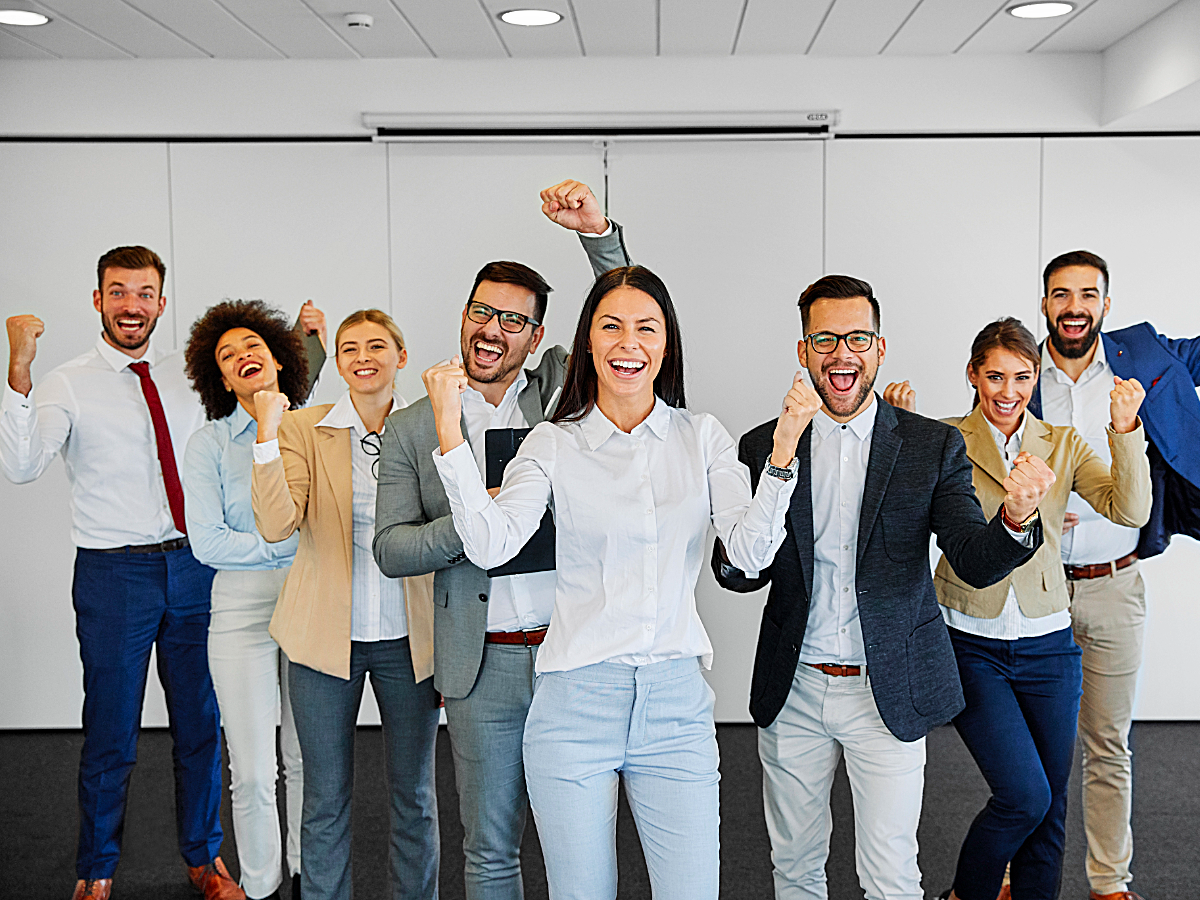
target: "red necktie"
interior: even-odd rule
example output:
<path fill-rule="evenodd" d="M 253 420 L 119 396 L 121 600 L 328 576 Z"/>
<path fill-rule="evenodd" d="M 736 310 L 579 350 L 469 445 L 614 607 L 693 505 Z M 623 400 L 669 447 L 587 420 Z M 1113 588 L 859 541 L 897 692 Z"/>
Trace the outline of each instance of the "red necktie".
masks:
<path fill-rule="evenodd" d="M 137 374 L 151 415 L 165 488 L 175 527 L 182 533 L 187 534 L 184 516 L 184 496 L 177 468 L 169 430 L 159 393 L 150 375 L 148 362 L 135 362 L 128 366 Z"/>

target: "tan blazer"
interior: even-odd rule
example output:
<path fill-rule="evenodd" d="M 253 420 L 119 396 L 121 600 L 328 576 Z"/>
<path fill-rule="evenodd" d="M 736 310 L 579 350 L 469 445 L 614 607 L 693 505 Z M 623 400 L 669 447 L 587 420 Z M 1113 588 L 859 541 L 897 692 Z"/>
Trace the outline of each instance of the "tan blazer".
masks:
<path fill-rule="evenodd" d="M 269 633 L 292 661 L 346 680 L 350 675 L 353 520 L 350 429 L 317 426 L 332 407 L 332 403 L 284 413 L 279 430 L 280 458 L 264 465 L 254 464 L 251 486 L 252 502 L 257 528 L 268 542 L 280 542 L 299 529 L 300 535 L 296 556 L 271 618 Z M 419 682 L 433 675 L 433 610 L 432 575 L 403 579 L 415 681 Z"/>
<path fill-rule="evenodd" d="M 1060 548 L 1063 522 L 1070 492 L 1078 492 L 1098 513 L 1123 526 L 1140 527 L 1148 521 L 1151 509 L 1151 482 L 1142 424 L 1126 435 L 1107 430 L 1113 463 L 1110 470 L 1073 427 L 1048 425 L 1026 411 L 1021 449 L 1043 459 L 1056 474 L 1056 481 L 1039 505 L 1045 541 L 1033 558 L 1013 571 L 1006 579 L 985 589 L 975 589 L 958 577 L 943 555 L 935 569 L 934 580 L 940 604 L 979 618 L 997 618 L 1005 604 L 1010 584 L 1014 587 L 1021 611 L 1029 618 L 1040 618 L 1069 607 Z M 1001 482 L 1007 476 L 1002 456 L 980 406 L 966 417 L 943 420 L 958 427 L 964 438 L 968 458 L 972 461 L 974 489 L 985 514 L 990 518 L 996 514 L 1006 494 Z"/>

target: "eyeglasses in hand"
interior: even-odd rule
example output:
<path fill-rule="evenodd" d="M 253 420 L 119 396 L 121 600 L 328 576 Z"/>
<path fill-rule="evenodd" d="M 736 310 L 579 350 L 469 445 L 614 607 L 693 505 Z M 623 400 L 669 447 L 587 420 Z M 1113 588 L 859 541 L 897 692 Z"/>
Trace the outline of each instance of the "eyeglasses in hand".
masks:
<path fill-rule="evenodd" d="M 535 328 L 542 324 L 536 320 L 517 312 L 498 310 L 481 302 L 473 301 L 467 305 L 467 318 L 478 324 L 487 324 L 493 316 L 497 316 L 502 330 L 513 334 L 520 333 L 528 323 Z"/>

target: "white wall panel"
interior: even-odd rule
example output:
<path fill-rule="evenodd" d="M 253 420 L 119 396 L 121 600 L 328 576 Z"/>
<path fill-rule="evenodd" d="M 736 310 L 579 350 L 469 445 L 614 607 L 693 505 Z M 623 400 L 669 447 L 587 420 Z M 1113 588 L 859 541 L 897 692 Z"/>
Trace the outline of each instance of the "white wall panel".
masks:
<path fill-rule="evenodd" d="M 115 246 L 141 243 L 159 252 L 168 266 L 167 293 L 172 296 L 173 262 L 170 256 L 166 152 L 161 144 L 0 144 L 0 299 L 0 318 L 32 312 L 46 322 L 33 369 L 34 386 L 49 370 L 93 347 L 100 333 L 99 317 L 92 304 L 98 257 Z M 0 477 L 0 542 L 3 567 L 0 612 L 0 727 L 72 728 L 81 725 L 82 675 L 70 590 L 75 551 L 70 538 L 69 489 L 62 461 L 57 458 L 37 482 L 17 486 Z M 150 676 L 144 718 L 146 725 L 166 725 L 165 707 L 156 676 Z M 156 332 L 156 339 L 173 345 L 171 299 Z"/>
<path fill-rule="evenodd" d="M 628 226 L 627 245 L 634 260 L 662 276 L 678 309 L 684 344 L 689 409 L 715 414 L 736 440 L 747 430 L 776 416 L 797 369 L 796 346 L 800 331 L 795 302 L 801 289 L 821 273 L 821 158 L 824 144 L 817 142 L 751 143 L 616 144 L 610 152 L 610 205 L 613 215 Z M 748 721 L 749 683 L 766 590 L 747 596 L 719 589 L 709 569 L 706 555 L 697 586 L 697 605 L 715 650 L 710 681 L 717 695 L 717 721 Z"/>
<path fill-rule="evenodd" d="M 1112 305 L 1105 328 L 1117 328 L 1148 320 L 1161 332 L 1172 337 L 1194 337 L 1200 334 L 1200 317 L 1196 311 L 1195 268 L 1196 244 L 1200 231 L 1200 138 L 1168 138 L 1052 139 L 1045 146 L 1045 213 L 1041 259 L 1046 261 L 1068 250 L 1085 248 L 1104 256 L 1110 268 Z M 1145 719 L 1200 719 L 1200 672 L 1185 662 L 1194 657 L 1200 617 L 1195 573 L 1200 566 L 1200 546 L 1189 538 L 1176 537 L 1166 553 L 1142 564 L 1149 609 L 1137 717 Z"/>

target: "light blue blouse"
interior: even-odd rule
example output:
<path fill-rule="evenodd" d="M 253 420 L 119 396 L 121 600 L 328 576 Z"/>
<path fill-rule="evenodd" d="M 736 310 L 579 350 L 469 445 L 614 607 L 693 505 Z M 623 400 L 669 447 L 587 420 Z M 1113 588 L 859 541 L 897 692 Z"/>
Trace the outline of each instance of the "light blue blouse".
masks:
<path fill-rule="evenodd" d="M 251 481 L 256 423 L 239 403 L 229 416 L 209 423 L 193 434 L 186 448 L 181 476 L 185 493 L 185 516 L 191 548 L 197 560 L 218 569 L 237 570 L 283 569 L 291 564 L 298 545 L 298 533 L 274 545 L 265 541 L 256 528 L 251 502 Z"/>

